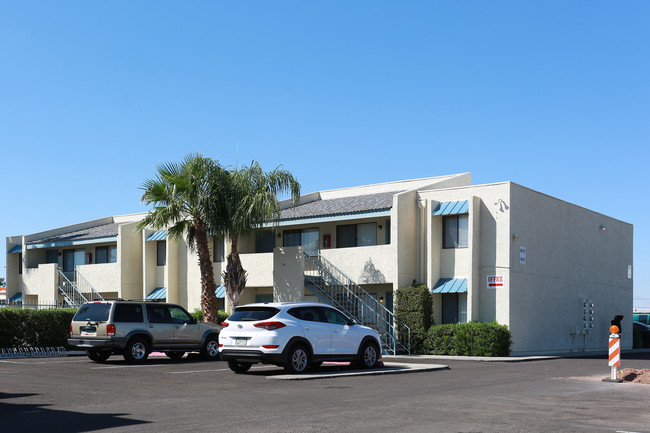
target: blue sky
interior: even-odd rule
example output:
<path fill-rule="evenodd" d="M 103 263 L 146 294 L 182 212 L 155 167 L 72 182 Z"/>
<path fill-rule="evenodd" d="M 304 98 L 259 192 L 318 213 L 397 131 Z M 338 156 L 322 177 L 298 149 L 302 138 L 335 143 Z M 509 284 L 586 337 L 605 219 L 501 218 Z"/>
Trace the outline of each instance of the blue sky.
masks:
<path fill-rule="evenodd" d="M 161 162 L 177 161 L 195 150 L 229 165 L 257 160 L 267 170 L 281 165 L 299 178 L 303 192 L 472 171 L 476 184 L 509 180 L 635 225 L 635 307 L 650 307 L 650 205 L 647 172 L 650 167 L 650 26 L 650 2 L 638 0 L 623 2 L 591 1 L 452 1 L 442 2 L 326 1 L 61 2 L 0 0 L 0 157 L 3 181 L 0 237 L 25 234 L 105 216 L 144 211 L 139 188 Z M 5 255 L 0 253 L 0 277 L 5 277 Z"/>

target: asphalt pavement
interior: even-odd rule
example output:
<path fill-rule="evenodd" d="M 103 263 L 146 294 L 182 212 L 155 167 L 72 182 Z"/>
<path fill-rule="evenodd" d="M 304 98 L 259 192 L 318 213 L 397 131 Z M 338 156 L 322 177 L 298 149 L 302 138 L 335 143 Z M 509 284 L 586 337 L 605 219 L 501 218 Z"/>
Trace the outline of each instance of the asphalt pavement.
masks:
<path fill-rule="evenodd" d="M 397 368 L 408 374 L 351 375 L 350 368 L 341 365 L 324 367 L 326 377 L 315 380 L 277 380 L 286 373 L 279 367 L 256 365 L 246 374 L 235 374 L 221 361 L 212 362 L 190 359 L 175 361 L 162 357 L 154 357 L 144 365 L 129 365 L 120 357 L 113 357 L 103 364 L 94 363 L 83 357 L 0 360 L 0 431 L 57 432 L 119 431 L 128 432 L 351 432 L 650 432 L 647 398 L 649 385 L 605 383 L 601 380 L 609 375 L 608 359 L 601 357 L 582 357 L 530 360 L 526 362 L 482 362 L 454 359 L 442 363 L 438 360 L 385 358 L 386 368 Z M 650 368 L 650 355 L 646 353 L 624 354 L 622 368 Z M 403 364 L 424 365 L 432 363 L 449 367 L 413 372 Z"/>

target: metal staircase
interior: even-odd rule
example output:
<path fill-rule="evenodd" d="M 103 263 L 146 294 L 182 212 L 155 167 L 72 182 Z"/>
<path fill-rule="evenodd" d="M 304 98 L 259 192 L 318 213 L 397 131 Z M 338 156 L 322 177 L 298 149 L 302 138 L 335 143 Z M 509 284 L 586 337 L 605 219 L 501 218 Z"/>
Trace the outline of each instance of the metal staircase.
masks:
<path fill-rule="evenodd" d="M 82 275 L 75 269 L 75 275 L 74 282 L 69 279 L 64 273 L 60 267 L 58 270 L 58 285 L 59 293 L 63 299 L 64 303 L 71 308 L 79 308 L 83 303 L 96 300 L 105 300 Z"/>
<path fill-rule="evenodd" d="M 388 354 L 410 353 L 410 328 L 403 324 L 398 325 L 393 313 L 384 306 L 377 298 L 366 291 L 348 277 L 334 265 L 319 254 L 315 256 L 305 255 L 305 287 L 311 291 L 321 301 L 337 307 L 359 322 L 374 329 L 379 333 L 383 350 Z M 396 328 L 400 329 L 399 336 Z"/>

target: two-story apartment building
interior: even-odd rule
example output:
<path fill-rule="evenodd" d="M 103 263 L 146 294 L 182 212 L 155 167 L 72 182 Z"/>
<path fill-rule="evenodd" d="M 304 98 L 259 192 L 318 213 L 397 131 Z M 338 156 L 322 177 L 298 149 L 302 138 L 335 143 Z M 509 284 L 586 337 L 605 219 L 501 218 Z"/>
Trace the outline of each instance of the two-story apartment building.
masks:
<path fill-rule="evenodd" d="M 617 220 L 509 182 L 473 186 L 470 173 L 452 175 L 316 192 L 304 195 L 296 208 L 284 202 L 280 223 L 265 228 L 239 241 L 242 264 L 248 272 L 248 282 L 240 302 L 321 300 L 335 304 L 364 321 L 391 323 L 395 291 L 414 282 L 426 284 L 433 292 L 435 324 L 495 320 L 510 327 L 513 337 L 513 354 L 605 351 L 610 321 L 616 314 L 624 315 L 623 330 L 631 330 L 632 292 L 632 225 Z M 22 295 L 23 301 L 64 300 L 65 276 L 72 284 L 88 284 L 85 293 L 97 292 L 104 297 L 139 298 L 160 298 L 179 303 L 191 310 L 200 306 L 200 277 L 197 256 L 182 242 L 168 240 L 165 231 L 134 230 L 143 213 L 96 220 L 35 234 L 7 238 L 7 297 Z M 211 240 L 216 279 L 225 270 L 225 252 L 228 248 L 220 238 Z M 632 346 L 631 332 L 623 332 L 623 349 Z M 224 298 L 223 287 L 218 287 L 218 297 Z"/>

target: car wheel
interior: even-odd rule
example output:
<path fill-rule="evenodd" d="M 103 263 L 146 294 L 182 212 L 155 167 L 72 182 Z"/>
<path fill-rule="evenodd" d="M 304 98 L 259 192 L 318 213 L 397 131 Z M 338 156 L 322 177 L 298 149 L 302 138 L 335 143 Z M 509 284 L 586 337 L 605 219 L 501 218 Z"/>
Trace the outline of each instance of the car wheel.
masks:
<path fill-rule="evenodd" d="M 86 352 L 89 359 L 96 362 L 104 362 L 109 358 L 111 354 L 110 352 L 102 351 L 93 351 L 87 350 Z"/>
<path fill-rule="evenodd" d="M 147 359 L 149 352 L 147 342 L 143 338 L 137 337 L 133 337 L 127 344 L 123 355 L 126 361 L 133 363 L 141 362 Z"/>
<path fill-rule="evenodd" d="M 228 365 L 231 370 L 238 374 L 242 374 L 247 372 L 251 367 L 252 363 L 240 363 L 236 361 L 232 360 L 230 360 L 229 362 L 228 360 Z"/>
<path fill-rule="evenodd" d="M 364 368 L 375 368 L 377 365 L 379 357 L 379 353 L 378 348 L 376 344 L 371 342 L 364 343 L 360 352 L 360 358 L 358 362 Z"/>
<path fill-rule="evenodd" d="M 177 360 L 181 359 L 185 354 L 185 352 L 174 352 L 166 351 L 168 352 L 164 352 L 166 356 L 170 358 L 170 359 Z"/>
<path fill-rule="evenodd" d="M 201 355 L 204 359 L 209 360 L 215 360 L 219 359 L 219 350 L 218 335 L 212 334 L 206 340 L 201 351 Z"/>
<path fill-rule="evenodd" d="M 287 359 L 286 363 L 284 367 L 287 372 L 292 373 L 301 373 L 305 372 L 310 364 L 310 357 L 308 352 L 305 346 L 299 344 L 294 346 L 289 350 Z"/>

